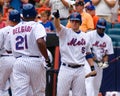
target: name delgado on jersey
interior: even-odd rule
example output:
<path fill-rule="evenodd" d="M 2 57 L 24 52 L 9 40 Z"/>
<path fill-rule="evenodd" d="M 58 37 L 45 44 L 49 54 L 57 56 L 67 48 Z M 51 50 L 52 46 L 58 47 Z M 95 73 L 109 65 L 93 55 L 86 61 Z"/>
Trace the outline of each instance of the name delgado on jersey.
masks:
<path fill-rule="evenodd" d="M 13 30 L 13 35 L 18 33 L 29 32 L 33 29 L 32 28 L 31 26 L 20 26 L 22 27 L 18 27 L 14 29 Z"/>

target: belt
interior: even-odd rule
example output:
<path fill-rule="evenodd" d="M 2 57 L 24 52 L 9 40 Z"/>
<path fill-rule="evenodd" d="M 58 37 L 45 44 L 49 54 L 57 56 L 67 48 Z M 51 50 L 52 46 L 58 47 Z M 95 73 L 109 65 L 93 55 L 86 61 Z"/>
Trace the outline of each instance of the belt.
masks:
<path fill-rule="evenodd" d="M 39 58 L 41 56 L 23 56 L 26 57 L 32 57 Z M 17 58 L 24 57 L 22 56 L 17 56 L 19 57 L 15 57 Z"/>
<path fill-rule="evenodd" d="M 78 68 L 84 66 L 83 64 L 79 65 L 71 65 L 63 63 L 61 64 L 64 66 L 65 66 L 73 68 Z"/>
<path fill-rule="evenodd" d="M 69 18 L 60 18 L 60 20 L 67 20 Z"/>
<path fill-rule="evenodd" d="M 14 56 L 12 55 L 0 55 L 1 57 L 6 56 Z"/>

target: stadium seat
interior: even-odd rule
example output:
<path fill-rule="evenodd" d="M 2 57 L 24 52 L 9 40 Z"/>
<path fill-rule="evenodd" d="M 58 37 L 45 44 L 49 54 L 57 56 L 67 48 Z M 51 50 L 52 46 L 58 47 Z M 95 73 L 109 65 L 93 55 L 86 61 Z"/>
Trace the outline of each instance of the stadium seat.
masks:
<path fill-rule="evenodd" d="M 107 23 L 106 25 L 107 29 L 112 28 L 112 23 L 108 22 Z"/>
<path fill-rule="evenodd" d="M 105 33 L 108 34 L 108 29 L 111 29 L 112 27 L 112 23 L 108 22 L 106 24 L 106 28 Z"/>
<path fill-rule="evenodd" d="M 116 35 L 119 35 L 119 39 L 120 37 L 120 28 L 112 28 L 107 30 L 108 32 L 107 31 L 108 36 L 110 34 Z"/>
<path fill-rule="evenodd" d="M 116 34 L 109 34 L 109 35 L 113 41 L 120 41 L 120 36 Z"/>
<path fill-rule="evenodd" d="M 120 35 L 109 34 L 110 38 L 111 37 L 113 45 L 113 46 L 117 47 L 115 46 L 120 46 Z"/>
<path fill-rule="evenodd" d="M 120 28 L 120 23 L 115 23 L 114 25 L 113 23 L 113 28 Z"/>

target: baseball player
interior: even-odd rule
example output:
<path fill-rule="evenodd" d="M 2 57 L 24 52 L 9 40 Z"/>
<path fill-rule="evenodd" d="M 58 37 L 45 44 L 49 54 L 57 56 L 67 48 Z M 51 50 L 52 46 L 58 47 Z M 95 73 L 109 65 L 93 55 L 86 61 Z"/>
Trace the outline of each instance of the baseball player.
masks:
<path fill-rule="evenodd" d="M 108 58 L 110 54 L 113 54 L 113 47 L 111 38 L 106 34 L 103 32 L 105 32 L 106 24 L 106 20 L 102 18 L 100 19 L 99 19 L 96 26 L 96 30 L 92 31 L 87 33 L 88 38 L 90 38 L 90 41 L 92 46 L 92 50 L 94 57 L 95 68 L 97 72 L 97 75 L 94 77 L 86 78 L 86 96 L 98 96 L 99 91 L 100 89 L 102 78 L 103 73 L 103 69 L 107 68 L 109 66 L 108 62 Z M 85 64 L 86 74 L 90 72 L 90 68 L 89 68 L 88 64 Z"/>
<path fill-rule="evenodd" d="M 64 26 L 60 24 L 59 13 L 58 9 L 57 12 L 54 12 L 54 22 L 57 30 L 57 34 L 59 37 L 59 42 L 61 58 L 61 64 L 60 69 L 58 74 L 57 91 L 57 96 L 69 96 L 69 91 L 71 87 L 72 91 L 72 96 L 85 96 L 85 73 L 84 69 L 85 61 L 85 55 L 90 65 L 91 69 L 91 71 L 95 71 L 94 68 L 92 57 L 88 40 L 87 39 L 86 34 L 80 30 L 79 31 L 79 26 L 80 26 L 82 22 L 81 19 L 81 15 L 77 12 L 73 12 L 70 16 L 70 20 L 72 27 L 73 28 L 67 28 Z M 97 73 L 93 74 L 96 75 L 96 74 Z"/>
<path fill-rule="evenodd" d="M 9 26 L 7 26 L 1 29 L 0 32 L 0 96 L 3 96 L 5 90 L 7 90 L 9 87 L 6 89 L 5 89 L 6 87 L 6 82 L 9 81 L 8 79 L 10 79 L 11 82 L 12 76 L 12 68 L 15 61 L 15 59 L 12 54 L 11 52 L 6 53 L 8 52 L 6 52 L 4 47 L 7 36 L 8 35 L 10 31 L 9 31 L 13 26 L 17 25 L 20 21 L 20 13 L 16 10 L 14 10 L 10 12 L 8 22 L 9 22 Z M 11 86 L 12 81 L 10 84 Z"/>
<path fill-rule="evenodd" d="M 10 44 L 12 49 L 13 55 L 17 58 L 15 63 L 13 67 L 13 72 L 14 88 L 13 93 L 14 91 L 14 96 L 27 96 L 30 86 L 32 90 L 34 92 L 29 95 L 38 96 L 45 96 L 46 77 L 46 71 L 44 66 L 46 63 L 46 66 L 50 67 L 50 61 L 47 52 L 46 45 L 44 39 L 46 36 L 45 28 L 40 24 L 39 23 L 34 21 L 36 17 L 37 13 L 34 6 L 33 5 L 28 3 L 23 5 L 22 13 L 23 17 L 23 21 L 18 24 L 11 30 L 10 37 Z M 6 43 L 6 49 L 9 50 L 10 50 L 10 48 L 9 44 Z"/>

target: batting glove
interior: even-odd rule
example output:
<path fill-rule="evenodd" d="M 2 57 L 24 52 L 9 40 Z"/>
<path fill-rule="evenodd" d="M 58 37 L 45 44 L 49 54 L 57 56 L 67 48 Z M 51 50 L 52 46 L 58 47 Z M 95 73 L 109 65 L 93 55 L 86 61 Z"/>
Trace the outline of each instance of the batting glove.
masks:
<path fill-rule="evenodd" d="M 108 62 L 104 62 L 101 68 L 104 69 L 108 67 L 109 66 Z"/>
<path fill-rule="evenodd" d="M 103 66 L 103 62 L 98 62 L 97 65 L 98 63 L 98 67 L 102 67 Z"/>
<path fill-rule="evenodd" d="M 53 12 L 53 14 L 55 18 L 59 18 L 60 17 L 59 10 L 55 11 L 57 12 Z"/>
<path fill-rule="evenodd" d="M 50 61 L 50 59 L 46 60 L 45 59 L 46 64 L 45 68 L 47 69 L 51 69 L 52 65 Z"/>

